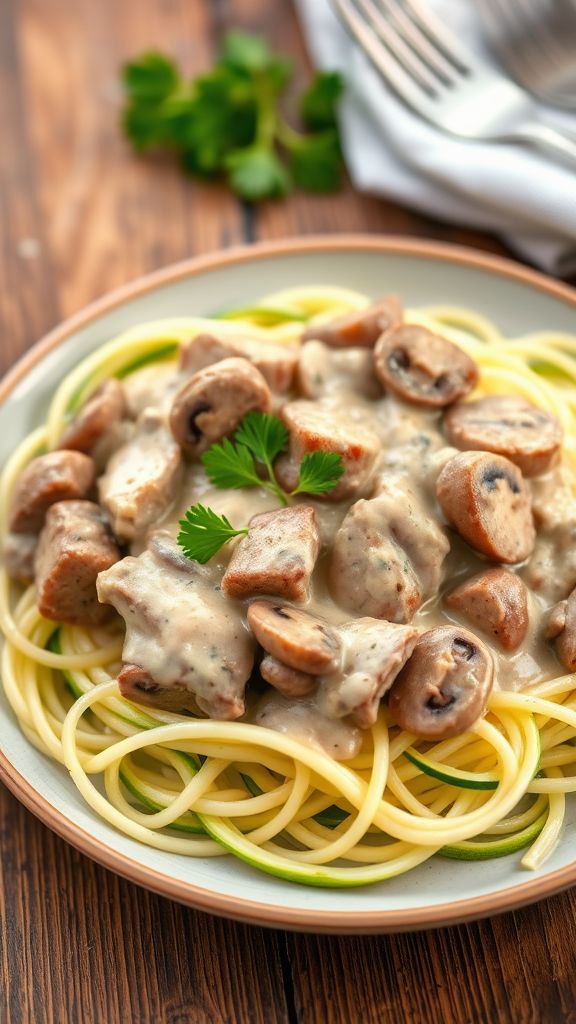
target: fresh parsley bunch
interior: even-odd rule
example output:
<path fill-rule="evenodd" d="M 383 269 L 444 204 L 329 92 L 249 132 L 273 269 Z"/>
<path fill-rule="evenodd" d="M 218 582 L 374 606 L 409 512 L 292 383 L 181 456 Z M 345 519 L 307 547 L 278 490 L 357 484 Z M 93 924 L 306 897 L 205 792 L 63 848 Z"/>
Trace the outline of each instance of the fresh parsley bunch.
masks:
<path fill-rule="evenodd" d="M 127 100 L 122 117 L 123 128 L 134 149 L 141 152 L 157 148 L 167 148 L 179 154 L 184 169 L 192 174 L 208 178 L 225 174 L 233 191 L 243 199 L 253 201 L 286 194 L 293 184 L 310 191 L 329 191 L 337 189 L 341 180 L 342 164 L 335 110 L 343 87 L 341 76 L 337 72 L 318 73 L 299 100 L 300 116 L 309 131 L 305 134 L 297 131 L 286 122 L 279 108 L 280 97 L 292 74 L 291 64 L 285 57 L 272 53 L 262 37 L 234 30 L 225 36 L 218 62 L 212 71 L 191 81 L 184 80 L 173 61 L 158 52 L 147 52 L 123 67 L 123 82 Z"/>
<path fill-rule="evenodd" d="M 267 489 L 277 497 L 281 505 L 288 506 L 289 498 L 301 493 L 320 494 L 333 491 L 344 472 L 342 457 L 338 453 L 317 451 L 305 454 L 300 466 L 297 486 L 289 494 L 283 490 L 276 477 L 273 465 L 275 458 L 288 446 L 289 434 L 283 422 L 275 416 L 254 411 L 244 417 L 234 435 L 233 441 L 226 439 L 210 446 L 201 458 L 209 480 L 216 487 L 226 489 L 258 486 Z M 204 564 L 228 541 L 234 537 L 249 532 L 247 526 L 236 530 L 225 516 L 219 516 L 213 509 L 196 503 L 189 508 L 179 525 L 178 543 L 189 558 Z"/>

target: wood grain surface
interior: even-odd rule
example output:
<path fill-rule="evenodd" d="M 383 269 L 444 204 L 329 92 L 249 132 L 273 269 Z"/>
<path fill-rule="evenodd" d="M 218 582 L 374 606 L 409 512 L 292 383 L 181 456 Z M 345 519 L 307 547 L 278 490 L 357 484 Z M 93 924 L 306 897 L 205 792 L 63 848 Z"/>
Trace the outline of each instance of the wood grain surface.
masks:
<path fill-rule="evenodd" d="M 127 883 L 90 862 L 49 832 L 0 787 L 0 1022 L 107 1024 L 126 1021 L 180 1024 L 436 1024 L 576 1024 L 576 900 L 572 891 L 518 912 L 466 926 L 389 937 L 345 938 L 299 935 L 244 926 L 188 910 Z M 0 0 L 0 370 L 7 367 L 48 329 L 92 299 L 142 273 L 184 257 L 249 240 L 322 232 L 360 231 L 441 238 L 505 253 L 494 238 L 428 220 L 390 203 L 357 194 L 349 186 L 337 195 L 317 198 L 301 194 L 252 210 L 237 202 L 223 187 L 187 181 L 168 160 L 140 161 L 129 152 L 118 131 L 118 68 L 127 57 L 153 45 L 171 53 L 191 72 L 210 67 L 221 33 L 233 25 L 260 31 L 296 60 L 296 86 L 306 78 L 308 65 L 289 0 Z"/>

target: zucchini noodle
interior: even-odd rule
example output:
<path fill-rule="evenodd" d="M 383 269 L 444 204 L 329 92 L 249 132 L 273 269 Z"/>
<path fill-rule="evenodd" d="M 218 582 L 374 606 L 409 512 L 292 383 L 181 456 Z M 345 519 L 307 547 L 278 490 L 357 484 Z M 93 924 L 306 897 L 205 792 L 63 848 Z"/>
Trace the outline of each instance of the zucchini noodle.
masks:
<path fill-rule="evenodd" d="M 283 733 L 243 722 L 215 721 L 142 708 L 121 697 L 117 682 L 123 639 L 117 625 L 93 629 L 48 622 L 37 612 L 34 587 L 18 588 L 0 572 L 0 627 L 4 635 L 1 673 L 7 699 L 26 737 L 43 753 L 64 765 L 92 810 L 121 832 L 156 849 L 197 857 L 232 855 L 259 869 L 290 881 L 319 886 L 346 887 L 378 882 L 410 870 L 436 854 L 457 859 L 490 859 L 526 849 L 520 862 L 525 868 L 537 869 L 553 850 L 563 827 L 566 794 L 576 791 L 576 681 L 572 675 L 546 680 L 519 692 L 493 691 L 486 714 L 469 732 L 437 743 L 426 742 L 389 726 L 385 705 L 355 758 L 344 763 Z M 260 338 L 290 346 L 297 346 L 303 323 L 320 322 L 367 305 L 367 296 L 337 287 L 311 286 L 281 291 L 248 308 L 218 313 L 216 319 L 178 317 L 132 328 L 90 354 L 64 379 L 54 395 L 46 422 L 22 443 L 6 465 L 0 484 L 0 516 L 4 534 L 14 483 L 31 458 L 56 446 L 70 417 L 107 376 L 123 377 L 146 364 L 175 359 L 179 346 L 201 331 L 243 335 L 248 330 Z M 568 469 L 576 472 L 576 336 L 541 331 L 521 338 L 506 338 L 487 318 L 472 310 L 441 306 L 408 311 L 405 318 L 443 334 L 471 355 L 482 371 L 478 394 L 518 394 L 559 417 L 565 432 L 564 457 Z"/>

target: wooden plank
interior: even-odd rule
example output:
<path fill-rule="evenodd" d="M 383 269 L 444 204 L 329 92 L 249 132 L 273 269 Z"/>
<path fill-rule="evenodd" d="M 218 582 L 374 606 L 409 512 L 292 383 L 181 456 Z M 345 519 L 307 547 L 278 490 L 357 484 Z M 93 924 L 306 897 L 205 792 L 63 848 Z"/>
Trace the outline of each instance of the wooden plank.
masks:
<path fill-rule="evenodd" d="M 72 849 L 36 821 L 0 785 L 0 1020 L 5 1024 L 69 1022 L 76 1024 L 114 1024 L 126 1021 L 173 1024 L 177 1021 L 210 1024 L 289 1024 L 278 935 L 198 913 L 151 894 L 112 875 Z"/>

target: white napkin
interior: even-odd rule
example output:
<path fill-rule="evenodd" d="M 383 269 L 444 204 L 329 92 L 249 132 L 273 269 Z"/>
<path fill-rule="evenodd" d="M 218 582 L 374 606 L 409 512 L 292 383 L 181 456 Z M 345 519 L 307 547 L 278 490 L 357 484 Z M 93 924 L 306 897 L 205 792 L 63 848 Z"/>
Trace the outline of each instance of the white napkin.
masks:
<path fill-rule="evenodd" d="M 391 92 L 340 24 L 327 0 L 295 0 L 313 59 L 322 69 L 339 69 L 345 77 L 347 86 L 341 107 L 341 131 L 345 158 L 352 180 L 359 189 L 389 197 L 438 218 L 497 232 L 521 255 L 551 273 L 566 274 L 576 271 L 576 169 L 554 161 L 550 156 L 530 146 L 520 144 L 472 142 L 445 135 L 413 113 Z M 461 40 L 485 57 L 472 4 L 456 0 L 427 0 Z M 541 105 L 539 109 L 548 122 L 576 133 L 576 115 L 556 112 Z"/>

